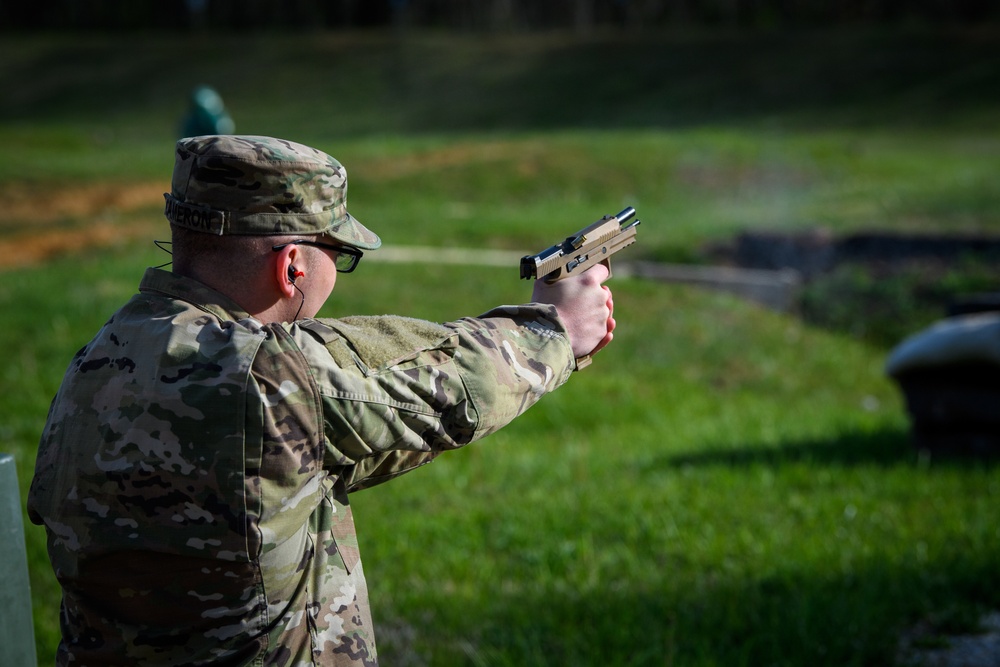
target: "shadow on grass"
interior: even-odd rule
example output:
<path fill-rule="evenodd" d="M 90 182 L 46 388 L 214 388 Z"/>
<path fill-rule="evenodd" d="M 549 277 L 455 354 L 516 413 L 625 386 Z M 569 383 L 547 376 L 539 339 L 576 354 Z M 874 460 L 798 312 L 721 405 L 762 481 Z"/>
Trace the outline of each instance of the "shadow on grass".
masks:
<path fill-rule="evenodd" d="M 993 523 L 984 521 L 969 529 L 929 526 L 930 516 L 911 525 L 890 526 L 837 536 L 837 525 L 820 522 L 788 535 L 786 544 L 767 558 L 750 565 L 741 561 L 738 532 L 760 524 L 721 523 L 732 530 L 731 554 L 710 563 L 699 561 L 696 531 L 688 530 L 676 543 L 691 540 L 691 552 L 671 551 L 661 543 L 628 559 L 599 558 L 590 579 L 574 584 L 540 571 L 533 581 L 499 580 L 489 595 L 464 597 L 443 592 L 426 601 L 426 622 L 434 626 L 424 641 L 432 643 L 435 659 L 427 664 L 603 667 L 656 665 L 711 666 L 894 666 L 902 637 L 921 625 L 925 642 L 946 634 L 974 631 L 979 612 L 1000 606 L 1000 542 Z M 870 433 L 848 433 L 834 438 L 736 451 L 717 449 L 701 453 L 656 457 L 641 471 L 653 473 L 685 466 L 730 466 L 736 469 L 816 463 L 816 467 L 904 467 L 922 462 L 905 430 L 887 429 Z M 610 551 L 640 548 L 617 530 L 609 530 L 599 544 Z M 948 458 L 930 465 L 979 466 L 979 460 Z M 407 647 L 419 654 L 430 654 L 419 638 Z M 385 658 L 392 664 L 395 648 L 390 639 Z M 919 515 L 923 499 L 912 500 Z M 616 505 L 620 500 L 609 496 L 605 502 Z"/>
<path fill-rule="evenodd" d="M 718 466 L 745 467 L 761 465 L 774 466 L 798 463 L 844 466 L 876 465 L 883 466 L 911 463 L 923 465 L 960 466 L 975 467 L 994 464 L 1000 460 L 1000 453 L 993 457 L 979 457 L 957 453 L 936 452 L 932 454 L 915 448 L 909 430 L 887 429 L 870 432 L 849 432 L 827 439 L 808 440 L 773 446 L 748 447 L 743 449 L 709 447 L 692 453 L 669 454 L 658 457 L 647 466 L 652 469 L 671 468 L 691 466 Z"/>
<path fill-rule="evenodd" d="M 646 578 L 619 572 L 618 585 L 587 591 L 543 591 L 520 595 L 498 594 L 486 609 L 441 610 L 457 633 L 443 652 L 456 654 L 439 664 L 601 667 L 659 665 L 718 665 L 851 666 L 895 664 L 900 637 L 918 622 L 928 624 L 931 633 L 974 630 L 976 611 L 996 604 L 1000 582 L 995 553 L 968 553 L 931 562 L 890 563 L 875 558 L 856 567 L 832 563 L 827 572 L 784 572 L 753 581 L 735 580 L 720 573 L 707 573 L 702 579 L 677 585 L 667 570 Z M 390 640 L 382 651 L 388 662 L 394 662 L 396 648 Z"/>
<path fill-rule="evenodd" d="M 997 36 L 989 31 L 860 29 L 832 31 L 709 32 L 688 35 L 636 32 L 573 39 L 558 35 L 484 40 L 466 35 L 414 35 L 400 43 L 390 34 L 255 35 L 255 49 L 248 49 L 246 36 L 219 35 L 208 43 L 175 35 L 122 34 L 107 38 L 68 36 L 56 43 L 40 38 L 11 41 L 0 53 L 19 66 L 0 68 L 0 86 L 13 93 L 0 103 L 0 119 L 81 117 L 136 119 L 172 103 L 180 114 L 190 87 L 196 83 L 219 81 L 238 121 L 255 126 L 272 113 L 349 137 L 386 131 L 419 132 L 542 130 L 557 128 L 661 128 L 762 121 L 791 116 L 809 125 L 897 124 L 901 121 L 933 127 L 968 113 L 986 118 L 1000 103 L 1000 65 L 996 53 Z M 304 81 L 311 85 L 311 108 L 336 110 L 337 123 L 329 123 L 325 112 L 302 118 L 281 100 L 288 99 L 298 106 Z M 272 83 L 263 117 L 255 107 L 261 79 Z M 336 62 L 336 84 L 314 85 L 331 80 L 330 61 Z M 342 105 L 342 90 L 351 90 L 352 105 Z"/>

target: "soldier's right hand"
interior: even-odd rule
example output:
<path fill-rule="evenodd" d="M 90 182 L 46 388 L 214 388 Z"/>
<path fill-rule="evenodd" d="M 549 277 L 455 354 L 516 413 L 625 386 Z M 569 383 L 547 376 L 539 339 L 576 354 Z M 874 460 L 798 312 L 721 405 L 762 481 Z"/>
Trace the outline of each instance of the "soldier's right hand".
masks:
<path fill-rule="evenodd" d="M 613 317 L 613 300 L 610 288 L 602 284 L 610 277 L 609 268 L 603 264 L 598 264 L 579 275 L 548 284 L 541 279 L 534 282 L 532 301 L 551 304 L 555 306 L 568 333 L 575 358 L 580 358 L 598 352 L 611 342 L 616 323 Z"/>

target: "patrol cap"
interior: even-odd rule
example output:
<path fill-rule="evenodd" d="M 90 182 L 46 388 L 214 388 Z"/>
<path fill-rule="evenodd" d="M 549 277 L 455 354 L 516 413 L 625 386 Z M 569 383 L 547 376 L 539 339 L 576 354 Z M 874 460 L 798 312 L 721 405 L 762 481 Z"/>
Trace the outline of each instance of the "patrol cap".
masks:
<path fill-rule="evenodd" d="M 182 139 L 177 142 L 174 168 L 170 193 L 165 193 L 165 216 L 174 225 L 201 232 L 219 235 L 325 235 L 339 243 L 363 249 L 377 249 L 381 244 L 380 238 L 350 215 L 346 207 L 347 170 L 334 158 L 318 150 L 290 141 L 263 136 L 207 135 Z"/>

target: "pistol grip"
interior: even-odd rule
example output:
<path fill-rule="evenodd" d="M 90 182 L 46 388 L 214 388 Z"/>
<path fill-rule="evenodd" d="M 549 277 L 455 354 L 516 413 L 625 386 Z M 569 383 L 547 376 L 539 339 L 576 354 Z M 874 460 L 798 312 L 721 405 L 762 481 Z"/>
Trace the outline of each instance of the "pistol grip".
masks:
<path fill-rule="evenodd" d="M 576 366 L 575 370 L 581 370 L 592 364 L 592 355 L 589 354 L 582 357 L 576 358 Z M 599 264 L 604 264 L 608 269 L 608 278 L 611 278 L 611 269 L 610 258 L 606 258 L 599 262 Z"/>

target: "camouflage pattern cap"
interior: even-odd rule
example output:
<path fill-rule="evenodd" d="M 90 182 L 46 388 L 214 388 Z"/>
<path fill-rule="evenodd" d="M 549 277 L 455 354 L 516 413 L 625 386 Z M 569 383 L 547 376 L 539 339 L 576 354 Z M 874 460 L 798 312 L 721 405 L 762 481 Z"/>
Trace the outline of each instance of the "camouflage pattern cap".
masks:
<path fill-rule="evenodd" d="M 379 237 L 349 214 L 346 207 L 347 170 L 335 159 L 323 152 L 291 141 L 260 136 L 208 135 L 181 139 L 177 142 L 175 163 L 170 193 L 165 193 L 165 215 L 171 223 L 191 230 L 220 235 L 325 235 L 337 242 L 362 249 L 377 249 L 381 244 Z"/>

